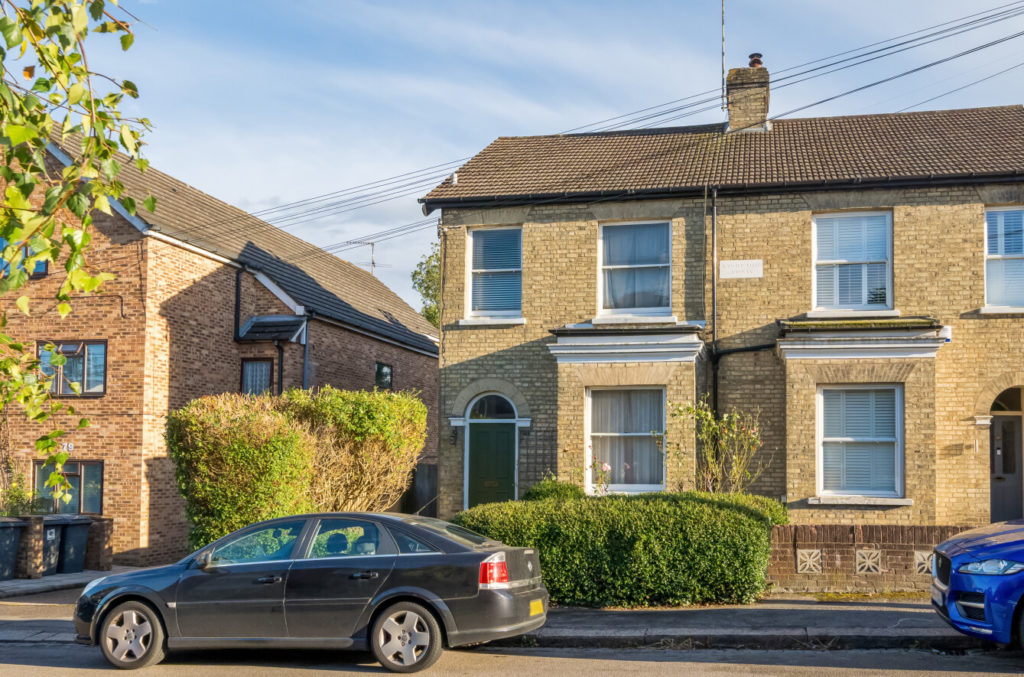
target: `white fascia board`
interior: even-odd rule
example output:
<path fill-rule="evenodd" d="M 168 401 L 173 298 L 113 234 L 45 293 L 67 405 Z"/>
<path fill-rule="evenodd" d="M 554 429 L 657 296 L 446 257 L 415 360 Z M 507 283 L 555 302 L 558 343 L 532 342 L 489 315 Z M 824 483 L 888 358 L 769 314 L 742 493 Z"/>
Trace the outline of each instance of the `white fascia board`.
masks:
<path fill-rule="evenodd" d="M 256 279 L 281 301 L 296 315 L 305 315 L 305 308 L 301 305 L 279 286 L 269 277 L 261 271 L 255 270 L 251 271 Z"/>
<path fill-rule="evenodd" d="M 638 334 L 603 336 L 559 336 L 556 342 L 548 345 L 549 350 L 559 363 L 664 362 L 694 362 L 703 349 L 704 343 L 693 333 L 681 333 L 679 334 Z"/>
<path fill-rule="evenodd" d="M 934 335 L 928 338 L 904 338 L 898 339 L 874 337 L 870 338 L 850 339 L 833 338 L 827 339 L 780 339 L 777 344 L 784 359 L 814 359 L 818 360 L 841 359 L 881 359 L 934 358 L 945 340 Z"/>

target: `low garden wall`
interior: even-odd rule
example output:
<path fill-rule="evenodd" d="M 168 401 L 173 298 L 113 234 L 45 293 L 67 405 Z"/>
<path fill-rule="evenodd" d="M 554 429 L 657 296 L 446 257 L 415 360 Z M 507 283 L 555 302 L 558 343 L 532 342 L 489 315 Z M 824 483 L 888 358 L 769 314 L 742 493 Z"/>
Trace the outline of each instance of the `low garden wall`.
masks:
<path fill-rule="evenodd" d="M 15 578 L 41 578 L 45 569 L 44 556 L 44 548 L 47 528 L 52 529 L 57 527 L 45 527 L 42 515 L 35 515 L 22 518 L 28 523 L 21 531 L 15 568 Z M 88 531 L 84 563 L 85 569 L 105 571 L 112 569 L 113 557 L 112 539 L 113 527 L 113 519 L 108 517 L 93 517 Z"/>
<path fill-rule="evenodd" d="M 772 548 L 768 576 L 772 592 L 862 592 L 925 591 L 929 588 L 932 550 L 936 545 L 971 527 L 944 526 L 834 525 L 777 525 L 772 528 L 771 541 Z"/>

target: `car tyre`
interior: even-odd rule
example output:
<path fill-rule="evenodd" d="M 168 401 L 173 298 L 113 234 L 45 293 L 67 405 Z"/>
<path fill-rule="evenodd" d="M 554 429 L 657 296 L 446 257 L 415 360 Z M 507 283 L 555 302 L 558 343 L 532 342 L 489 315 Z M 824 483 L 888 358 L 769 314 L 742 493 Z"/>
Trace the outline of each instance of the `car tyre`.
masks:
<path fill-rule="evenodd" d="M 161 662 L 165 655 L 165 635 L 161 620 L 152 608 L 142 602 L 130 601 L 116 606 L 106 615 L 98 633 L 98 641 L 105 657 L 110 664 L 120 669 L 135 669 L 150 666 Z"/>
<path fill-rule="evenodd" d="M 431 612 L 422 605 L 410 602 L 399 602 L 384 609 L 376 618 L 371 629 L 370 646 L 375 657 L 382 666 L 391 672 L 404 673 L 416 672 L 428 668 L 437 661 L 443 651 L 443 637 L 440 626 Z"/>

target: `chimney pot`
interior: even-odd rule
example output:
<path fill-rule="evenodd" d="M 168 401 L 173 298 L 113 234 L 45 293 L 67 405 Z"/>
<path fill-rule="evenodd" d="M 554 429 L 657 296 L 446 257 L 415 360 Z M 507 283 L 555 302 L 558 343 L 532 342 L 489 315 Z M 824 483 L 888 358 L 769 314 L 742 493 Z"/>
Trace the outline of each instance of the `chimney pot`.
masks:
<path fill-rule="evenodd" d="M 730 69 L 726 79 L 726 87 L 728 118 L 727 132 L 761 132 L 770 130 L 770 124 L 767 119 L 769 107 L 769 90 L 770 74 L 763 64 L 760 53 L 751 53 L 749 67 Z"/>

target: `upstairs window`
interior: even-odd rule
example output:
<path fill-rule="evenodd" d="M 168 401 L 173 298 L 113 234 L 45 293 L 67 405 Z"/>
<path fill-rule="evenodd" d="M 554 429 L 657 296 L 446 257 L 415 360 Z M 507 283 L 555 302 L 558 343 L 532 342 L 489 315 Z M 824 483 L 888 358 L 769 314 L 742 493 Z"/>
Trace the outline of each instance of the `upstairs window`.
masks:
<path fill-rule="evenodd" d="M 601 312 L 607 314 L 668 315 L 671 311 L 671 236 L 670 223 L 657 223 L 607 225 L 602 227 L 601 244 Z"/>
<path fill-rule="evenodd" d="M 902 477 L 903 457 L 901 440 L 902 416 L 901 388 L 893 386 L 852 387 L 828 387 L 820 390 L 819 408 L 820 491 L 825 494 L 846 494 L 887 497 L 899 497 L 902 493 Z"/>
<path fill-rule="evenodd" d="M 29 275 L 32 278 L 44 277 L 48 272 L 48 262 L 44 260 L 35 262 Z M 11 269 L 11 263 L 4 257 L 0 257 L 0 278 L 4 277 L 8 277 Z M 30 250 L 26 247 L 22 247 L 22 260 L 17 266 L 18 269 L 24 270 L 24 260 L 30 256 Z M 4 238 L 0 237 L 0 254 L 6 254 L 5 250 L 8 248 L 8 241 Z"/>
<path fill-rule="evenodd" d="M 819 309 L 870 310 L 891 309 L 891 236 L 892 232 L 891 213 L 885 212 L 820 215 L 814 218 L 816 254 L 815 259 L 815 306 Z"/>
<path fill-rule="evenodd" d="M 1024 208 L 989 209 L 986 213 L 986 261 L 985 265 L 986 289 L 986 305 L 991 306 L 1019 308 L 1024 307 Z"/>
<path fill-rule="evenodd" d="M 377 362 L 375 366 L 375 387 L 382 390 L 391 390 L 393 386 L 393 368 L 388 364 Z"/>
<path fill-rule="evenodd" d="M 52 344 L 39 344 L 40 369 L 47 377 L 53 377 L 50 392 L 61 395 L 74 395 L 101 396 L 105 394 L 106 378 L 106 341 L 56 342 Z"/>
<path fill-rule="evenodd" d="M 242 393 L 252 395 L 260 395 L 272 389 L 273 360 L 268 358 L 260 358 L 258 359 L 242 359 L 241 389 Z"/>
<path fill-rule="evenodd" d="M 509 229 L 484 229 L 471 231 L 471 316 L 486 317 L 517 317 L 521 315 L 522 276 L 521 228 Z"/>

